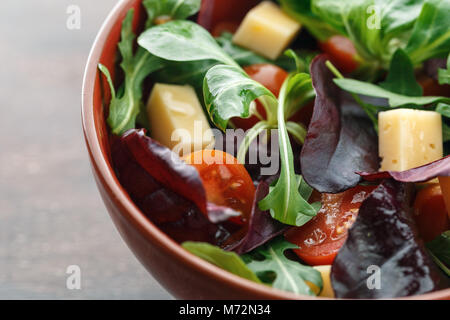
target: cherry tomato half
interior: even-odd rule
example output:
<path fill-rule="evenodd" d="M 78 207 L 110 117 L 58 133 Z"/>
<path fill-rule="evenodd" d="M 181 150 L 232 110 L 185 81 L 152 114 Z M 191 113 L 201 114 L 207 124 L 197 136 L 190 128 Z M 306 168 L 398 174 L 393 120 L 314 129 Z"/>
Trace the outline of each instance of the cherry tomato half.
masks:
<path fill-rule="evenodd" d="M 355 59 L 357 52 L 351 40 L 343 36 L 339 35 L 334 35 L 324 42 L 318 43 L 321 50 L 330 55 L 331 62 L 341 71 L 345 73 L 350 73 L 354 71 L 359 67 L 358 63 Z"/>
<path fill-rule="evenodd" d="M 347 231 L 356 219 L 360 205 L 364 200 L 375 188 L 375 186 L 357 186 L 342 193 L 336 194 L 321 194 L 322 207 L 317 216 L 303 226 L 290 229 L 285 235 L 287 240 L 299 246 L 299 249 L 293 250 L 302 260 L 311 265 L 331 265 L 338 251 L 345 241 L 347 237 Z"/>
<path fill-rule="evenodd" d="M 243 165 L 238 163 L 237 159 L 228 153 L 217 150 L 201 150 L 188 155 L 183 159 L 188 163 L 195 167 L 198 171 L 206 192 L 207 200 L 217 205 L 229 207 L 241 213 L 241 217 L 231 219 L 233 222 L 242 224 L 247 222 L 251 212 L 255 192 L 255 188 L 252 179 Z"/>
<path fill-rule="evenodd" d="M 260 83 L 272 92 L 277 97 L 283 83 L 289 74 L 284 70 L 276 65 L 270 64 L 255 64 L 250 66 L 244 67 L 244 71 L 254 80 Z M 239 128 L 246 130 L 254 126 L 259 120 L 256 116 L 252 116 L 246 119 L 240 118 L 232 118 L 233 124 Z M 266 113 L 264 107 L 256 100 L 257 112 L 264 118 L 266 118 Z"/>
<path fill-rule="evenodd" d="M 426 187 L 418 192 L 414 204 L 414 216 L 420 235 L 424 241 L 431 241 L 449 228 L 449 219 L 441 189 L 439 184 L 433 184 Z"/>
<path fill-rule="evenodd" d="M 257 5 L 261 1 L 257 0 L 202 0 L 201 6 L 197 21 L 198 24 L 211 31 L 220 23 L 225 22 L 229 23 L 234 22 L 238 24 L 240 23 L 250 9 Z"/>

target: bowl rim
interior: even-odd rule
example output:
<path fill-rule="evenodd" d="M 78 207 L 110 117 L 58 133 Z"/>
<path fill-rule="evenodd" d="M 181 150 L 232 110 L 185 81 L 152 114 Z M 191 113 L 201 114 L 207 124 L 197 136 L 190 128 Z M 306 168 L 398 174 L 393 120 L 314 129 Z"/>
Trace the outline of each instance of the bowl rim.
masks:
<path fill-rule="evenodd" d="M 227 285 L 241 288 L 250 294 L 255 294 L 259 296 L 264 296 L 268 299 L 327 300 L 331 298 L 302 295 L 280 290 L 242 278 L 218 267 L 188 252 L 168 236 L 149 220 L 134 203 L 119 182 L 110 163 L 103 155 L 100 145 L 100 138 L 97 134 L 93 105 L 94 85 L 99 74 L 97 66 L 112 27 L 125 9 L 137 0 L 121 0 L 115 5 L 106 18 L 96 36 L 90 51 L 84 73 L 82 88 L 81 114 L 83 131 L 86 144 L 91 161 L 92 168 L 98 175 L 99 182 L 104 186 L 112 201 L 122 215 L 149 241 L 163 248 L 165 252 L 180 262 Z M 396 298 L 399 299 L 443 299 L 450 297 L 450 289 L 442 290 L 415 296 Z"/>

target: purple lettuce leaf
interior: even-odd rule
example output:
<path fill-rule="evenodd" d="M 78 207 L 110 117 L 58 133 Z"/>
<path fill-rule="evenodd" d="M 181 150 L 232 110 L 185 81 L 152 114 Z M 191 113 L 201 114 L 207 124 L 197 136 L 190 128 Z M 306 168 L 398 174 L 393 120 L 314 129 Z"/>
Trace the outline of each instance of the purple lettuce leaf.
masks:
<path fill-rule="evenodd" d="M 260 246 L 286 231 L 290 227 L 283 224 L 272 218 L 269 211 L 262 211 L 259 209 L 258 202 L 267 196 L 269 192 L 269 186 L 265 181 L 261 181 L 258 185 L 256 191 L 251 214 L 249 220 L 248 230 L 245 236 L 239 241 L 227 247 L 226 250 L 233 251 L 239 254 L 247 253 Z"/>
<path fill-rule="evenodd" d="M 140 166 L 153 176 L 152 177 L 167 188 L 182 196 L 196 204 L 203 213 L 207 213 L 207 206 L 206 193 L 203 184 L 197 171 L 194 167 L 187 164 L 182 160 L 168 148 L 162 145 L 145 134 L 145 129 L 133 129 L 124 133 L 122 139 L 133 156 Z"/>
<path fill-rule="evenodd" d="M 358 172 L 358 174 L 368 181 L 373 181 L 390 178 L 400 182 L 408 182 L 415 183 L 424 182 L 435 178 L 441 176 L 450 176 L 450 155 L 443 158 L 422 166 L 404 171 L 384 171 L 371 173 L 367 172 Z"/>
<path fill-rule="evenodd" d="M 348 238 L 338 253 L 332 266 L 331 275 L 332 286 L 337 298 L 393 298 L 421 294 L 441 289 L 448 286 L 448 282 L 439 271 L 426 251 L 423 241 L 419 238 L 410 203 L 413 191 L 412 185 L 403 183 L 388 179 L 378 186 L 361 205 L 357 219 L 348 232 Z M 375 279 L 379 270 L 379 284 Z"/>
<path fill-rule="evenodd" d="M 328 59 L 327 55 L 318 55 L 311 64 L 311 76 L 316 95 L 314 110 L 300 157 L 302 175 L 308 184 L 320 192 L 333 193 L 339 193 L 357 185 L 362 178 L 354 172 L 359 171 L 373 171 L 378 170 L 379 164 L 377 135 L 371 122 L 357 103 L 334 84 L 333 80 L 334 76 L 325 64 Z"/>
<path fill-rule="evenodd" d="M 161 165 L 171 167 L 170 158 L 166 157 L 161 160 L 160 156 L 167 156 L 167 153 L 162 146 L 153 141 L 145 141 L 141 144 L 137 144 L 133 139 L 149 140 L 149 138 L 140 134 L 141 130 L 133 130 L 121 137 L 111 136 L 111 156 L 116 174 L 121 184 L 134 202 L 147 217 L 157 226 L 177 242 L 192 241 L 206 242 L 217 245 L 222 245 L 240 227 L 228 222 L 221 222 L 236 214 L 227 210 L 219 210 L 224 207 L 215 207 L 208 216 L 201 212 L 196 204 L 176 191 L 171 189 L 169 184 L 165 185 L 155 178 L 155 174 L 160 180 L 162 174 L 166 173 L 172 177 L 176 171 L 172 167 L 167 170 Z M 185 171 L 182 179 L 175 176 L 176 181 L 187 188 L 191 187 L 188 182 L 196 179 L 187 177 Z M 130 151 L 140 145 L 147 146 L 148 150 L 133 153 Z M 151 165 L 142 166 L 142 162 L 156 161 Z M 205 207 L 213 209 L 213 205 L 205 203 Z M 176 162 L 176 169 L 180 168 L 182 164 Z M 136 159 L 135 154 L 145 158 Z M 135 131 L 136 135 L 131 134 Z"/>
<path fill-rule="evenodd" d="M 425 73 L 428 77 L 435 79 L 433 80 L 438 80 L 438 70 L 441 69 L 446 69 L 446 58 L 434 58 L 426 61 L 425 61 L 423 65 L 423 69 Z"/>

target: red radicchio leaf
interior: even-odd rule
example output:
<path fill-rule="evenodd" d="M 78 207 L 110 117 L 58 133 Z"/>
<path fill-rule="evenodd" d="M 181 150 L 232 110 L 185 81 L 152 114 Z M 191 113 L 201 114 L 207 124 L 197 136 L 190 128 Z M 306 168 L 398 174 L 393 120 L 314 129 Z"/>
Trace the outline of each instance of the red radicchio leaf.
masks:
<path fill-rule="evenodd" d="M 247 233 L 243 239 L 224 249 L 235 252 L 238 254 L 243 254 L 251 251 L 286 231 L 289 226 L 283 224 L 273 219 L 268 211 L 262 211 L 259 209 L 258 202 L 267 196 L 269 192 L 269 184 L 262 180 L 258 185 L 256 190 Z"/>
<path fill-rule="evenodd" d="M 134 130 L 126 131 L 122 137 L 129 150 L 138 163 L 159 182 L 167 188 L 182 196 L 196 204 L 203 213 L 207 214 L 207 208 L 206 193 L 199 175 L 196 169 L 183 161 L 168 148 L 162 145 L 156 141 L 146 136 L 144 129 Z"/>
<path fill-rule="evenodd" d="M 308 184 L 320 192 L 333 193 L 338 193 L 355 186 L 362 179 L 354 172 L 359 171 L 371 171 L 378 170 L 379 163 L 378 154 L 378 143 L 377 136 L 372 124 L 360 107 L 333 83 L 334 76 L 325 64 L 328 59 L 327 55 L 318 55 L 311 64 L 311 75 L 316 94 L 313 114 L 302 150 L 300 158 L 302 175 Z"/>
<path fill-rule="evenodd" d="M 368 181 L 374 181 L 388 178 L 392 178 L 397 181 L 404 182 L 408 182 L 415 183 L 424 182 L 435 178 L 441 176 L 450 176 L 450 156 L 446 156 L 446 157 L 422 166 L 404 171 L 386 171 L 370 173 L 366 172 L 358 172 L 358 174 Z"/>
<path fill-rule="evenodd" d="M 361 206 L 356 220 L 348 232 L 348 238 L 339 251 L 333 263 L 331 271 L 331 280 L 334 291 L 337 298 L 389 298 L 415 295 L 441 289 L 447 285 L 447 281 L 442 275 L 432 261 L 425 248 L 423 241 L 419 238 L 417 230 L 412 214 L 410 203 L 413 190 L 412 185 L 398 182 L 388 179 L 378 186 L 366 199 Z M 375 270 L 379 270 L 379 281 L 380 287 L 369 289 L 369 284 L 377 284 L 370 281 L 376 277 Z"/>
<path fill-rule="evenodd" d="M 237 226 L 227 222 L 223 223 L 216 223 L 227 219 L 236 214 L 227 210 L 219 210 L 225 208 L 216 206 L 208 217 L 200 211 L 197 205 L 176 191 L 170 188 L 171 184 L 164 184 L 155 178 L 154 174 L 160 179 L 165 173 L 179 183 L 179 187 L 194 188 L 188 183 L 198 178 L 198 171 L 191 171 L 195 176 L 190 179 L 187 175 L 190 169 L 188 165 L 184 163 L 184 175 L 180 177 L 176 175 L 177 170 L 181 170 L 183 164 L 176 162 L 172 167 L 171 159 L 164 147 L 144 135 L 142 130 L 130 130 L 121 137 L 112 137 L 111 155 L 116 173 L 119 180 L 134 202 L 149 219 L 177 242 L 189 241 L 200 241 L 220 245 L 229 238 L 231 233 L 236 231 Z M 139 146 L 149 149 L 131 153 L 132 149 Z M 214 207 L 205 202 L 204 206 L 210 208 Z M 138 143 L 135 139 L 143 139 L 142 143 Z M 143 158 L 136 159 L 135 154 Z M 153 164 L 146 163 L 152 161 Z M 146 164 L 144 168 L 142 163 Z"/>

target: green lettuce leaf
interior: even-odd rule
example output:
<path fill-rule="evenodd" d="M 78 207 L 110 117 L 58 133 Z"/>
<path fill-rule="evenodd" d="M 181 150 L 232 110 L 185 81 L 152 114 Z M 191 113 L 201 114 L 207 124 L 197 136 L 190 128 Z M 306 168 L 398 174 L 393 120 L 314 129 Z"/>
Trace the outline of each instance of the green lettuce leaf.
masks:
<path fill-rule="evenodd" d="M 423 90 L 416 80 L 413 66 L 407 54 L 402 49 L 398 49 L 394 54 L 393 58 L 392 58 L 388 75 L 385 81 L 379 84 L 381 87 L 389 91 L 400 94 L 408 96 L 423 96 Z"/>
<path fill-rule="evenodd" d="M 248 267 L 240 257 L 236 253 L 232 252 L 227 252 L 216 246 L 214 246 L 208 243 L 198 242 L 182 242 L 182 247 L 193 254 L 229 272 L 241 277 L 257 283 L 261 283 L 261 282 L 254 272 L 250 269 Z"/>
<path fill-rule="evenodd" d="M 144 0 L 143 4 L 146 10 L 148 18 L 147 23 L 147 28 L 154 24 L 154 20 L 159 17 L 165 16 L 171 19 L 179 20 L 183 20 L 195 14 L 200 10 L 201 0 Z"/>
<path fill-rule="evenodd" d="M 439 69 L 438 72 L 438 76 L 439 84 L 450 84 L 450 53 L 447 59 L 447 69 Z"/>
<path fill-rule="evenodd" d="M 293 18 L 297 20 L 303 24 L 308 30 L 312 35 L 321 41 L 325 41 L 332 36 L 338 33 L 334 28 L 318 17 L 311 11 L 311 0 L 304 0 L 300 1 L 296 0 L 279 0 L 283 10 Z"/>
<path fill-rule="evenodd" d="M 443 233 L 433 240 L 427 243 L 426 245 L 432 256 L 434 260 L 445 273 L 450 276 L 450 230 Z"/>
<path fill-rule="evenodd" d="M 417 20 L 412 31 L 409 41 L 405 50 L 410 57 L 414 65 L 416 65 L 428 59 L 435 57 L 439 57 L 448 55 L 450 48 L 450 1 L 446 0 L 427 0 L 423 5 L 420 15 Z"/>
<path fill-rule="evenodd" d="M 217 61 L 225 64 L 239 66 L 219 45 L 209 32 L 197 24 L 191 21 L 175 20 L 149 29 L 141 34 L 138 39 L 138 44 L 152 54 L 163 59 L 173 61 L 188 61 L 211 60 Z"/>

